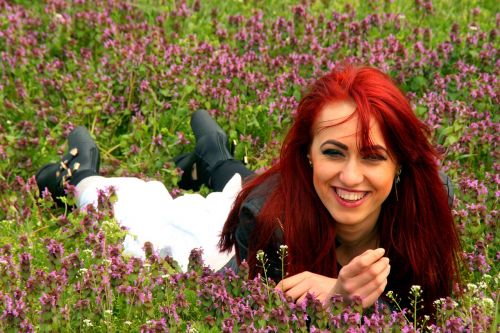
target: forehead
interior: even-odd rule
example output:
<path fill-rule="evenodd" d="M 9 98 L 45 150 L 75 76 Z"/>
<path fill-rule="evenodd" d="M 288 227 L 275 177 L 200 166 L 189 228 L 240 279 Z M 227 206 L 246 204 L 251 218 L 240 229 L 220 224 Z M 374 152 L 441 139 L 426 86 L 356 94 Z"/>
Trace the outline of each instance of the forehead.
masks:
<path fill-rule="evenodd" d="M 358 116 L 356 112 L 356 104 L 351 101 L 337 101 L 325 105 L 318 115 L 313 126 L 313 140 L 321 139 L 343 139 L 354 138 L 356 141 L 360 135 L 361 128 L 358 122 Z M 383 137 L 377 121 L 371 117 L 369 127 L 370 128 L 369 135 L 373 144 L 381 145 L 385 146 Z"/>

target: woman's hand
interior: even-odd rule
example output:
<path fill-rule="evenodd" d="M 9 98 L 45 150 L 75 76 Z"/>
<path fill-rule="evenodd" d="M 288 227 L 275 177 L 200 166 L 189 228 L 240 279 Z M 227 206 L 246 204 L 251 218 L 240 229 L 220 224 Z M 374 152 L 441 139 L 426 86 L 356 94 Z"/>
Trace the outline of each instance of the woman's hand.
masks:
<path fill-rule="evenodd" d="M 368 250 L 353 259 L 345 266 L 340 270 L 337 281 L 327 296 L 327 299 L 336 294 L 340 294 L 349 300 L 356 295 L 362 298 L 362 306 L 365 308 L 371 306 L 380 296 L 384 290 L 387 284 L 387 280 L 390 270 L 389 259 L 382 255 L 386 252 L 382 247 L 375 250 Z"/>
<path fill-rule="evenodd" d="M 295 302 L 302 302 L 308 292 L 314 295 L 322 304 L 326 305 L 332 296 L 338 294 L 342 295 L 344 299 L 349 301 L 355 296 L 361 297 L 363 308 L 371 306 L 380 296 L 384 290 L 387 284 L 387 278 L 390 271 L 389 258 L 383 257 L 384 249 L 380 248 L 375 250 L 368 250 L 353 259 L 345 266 L 340 270 L 338 279 L 331 278 L 306 271 L 281 280 L 275 288 L 281 290 L 287 295 L 291 297 Z"/>
<path fill-rule="evenodd" d="M 336 283 L 336 279 L 306 271 L 301 273 L 300 273 L 284 279 L 279 282 L 275 289 L 282 290 L 286 295 L 291 297 L 296 302 L 303 302 L 308 292 L 315 296 L 324 306 L 329 301 L 330 293 Z"/>

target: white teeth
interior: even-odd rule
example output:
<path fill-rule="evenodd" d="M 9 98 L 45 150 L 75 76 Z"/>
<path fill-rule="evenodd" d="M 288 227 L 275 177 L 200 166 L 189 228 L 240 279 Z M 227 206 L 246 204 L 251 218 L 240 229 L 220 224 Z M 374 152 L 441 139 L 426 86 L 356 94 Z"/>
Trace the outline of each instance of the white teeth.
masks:
<path fill-rule="evenodd" d="M 337 188 L 336 187 L 336 192 L 342 199 L 352 201 L 356 201 L 362 199 L 366 194 L 366 192 L 353 192 L 347 191 Z"/>

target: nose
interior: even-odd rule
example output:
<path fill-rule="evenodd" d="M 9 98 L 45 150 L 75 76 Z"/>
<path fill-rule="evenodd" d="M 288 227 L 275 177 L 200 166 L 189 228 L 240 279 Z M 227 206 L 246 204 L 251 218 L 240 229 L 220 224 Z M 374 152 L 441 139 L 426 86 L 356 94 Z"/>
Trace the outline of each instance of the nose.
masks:
<path fill-rule="evenodd" d="M 364 176 L 363 172 L 362 167 L 358 161 L 351 159 L 345 163 L 340 173 L 339 177 L 341 182 L 347 187 L 353 187 L 359 184 L 363 181 Z"/>

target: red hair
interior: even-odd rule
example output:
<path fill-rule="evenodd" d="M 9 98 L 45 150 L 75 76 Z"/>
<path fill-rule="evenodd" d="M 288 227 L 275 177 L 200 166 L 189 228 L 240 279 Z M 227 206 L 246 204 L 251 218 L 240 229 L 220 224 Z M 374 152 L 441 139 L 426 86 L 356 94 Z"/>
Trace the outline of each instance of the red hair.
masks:
<path fill-rule="evenodd" d="M 256 251 L 269 249 L 277 228 L 283 227 L 284 243 L 288 246 L 287 273 L 292 276 L 305 270 L 332 277 L 337 277 L 336 241 L 333 219 L 315 192 L 312 180 L 312 169 L 308 163 L 307 154 L 313 138 L 313 124 L 325 104 L 336 101 L 351 99 L 356 105 L 360 131 L 359 145 L 369 147 L 370 119 L 375 119 L 378 123 L 390 153 L 402 169 L 396 195 L 394 187 L 384 203 L 377 223 L 380 247 L 384 248 L 392 266 L 386 291 L 391 290 L 398 294 L 404 303 L 411 285 L 420 285 L 423 292 L 426 313 L 431 313 L 433 300 L 451 295 L 453 281 L 458 277 L 458 255 L 460 248 L 459 239 L 448 203 L 448 197 L 438 174 L 437 162 L 438 154 L 428 140 L 429 129 L 415 116 L 407 99 L 390 77 L 375 68 L 345 66 L 316 80 L 299 104 L 294 122 L 284 141 L 278 163 L 266 172 L 247 183 L 237 198 L 223 229 L 219 245 L 222 251 L 230 250 L 235 244 L 235 234 L 242 204 L 254 190 L 273 177 L 278 179 L 269 194 L 256 220 L 255 231 L 249 240 L 248 257 L 251 278 L 261 270 L 256 261 Z M 242 260 L 236 246 L 238 261 Z"/>

